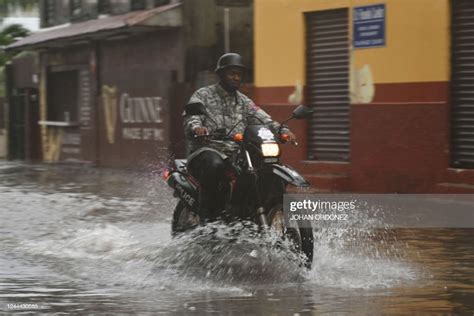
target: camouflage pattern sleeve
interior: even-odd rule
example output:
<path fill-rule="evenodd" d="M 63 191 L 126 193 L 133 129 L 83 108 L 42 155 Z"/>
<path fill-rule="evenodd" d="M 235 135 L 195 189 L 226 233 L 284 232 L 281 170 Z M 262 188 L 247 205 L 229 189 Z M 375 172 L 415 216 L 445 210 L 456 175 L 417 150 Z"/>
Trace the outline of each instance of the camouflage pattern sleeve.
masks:
<path fill-rule="evenodd" d="M 185 134 L 189 136 L 194 134 L 194 129 L 197 127 L 202 127 L 202 121 L 200 115 L 184 116 L 185 114 L 183 111 L 184 121 L 184 128 Z M 205 104 L 205 99 L 201 89 L 200 89 L 193 94 L 187 104 L 191 103 L 195 103 L 199 102 Z"/>
<path fill-rule="evenodd" d="M 247 105 L 248 110 L 250 114 L 254 115 L 259 119 L 265 123 L 274 133 L 277 133 L 280 127 L 280 123 L 272 119 L 271 116 L 262 109 L 255 104 L 251 99 L 246 96 L 245 95 L 244 101 Z M 289 130 L 285 125 L 282 129 L 282 133 L 287 133 Z"/>

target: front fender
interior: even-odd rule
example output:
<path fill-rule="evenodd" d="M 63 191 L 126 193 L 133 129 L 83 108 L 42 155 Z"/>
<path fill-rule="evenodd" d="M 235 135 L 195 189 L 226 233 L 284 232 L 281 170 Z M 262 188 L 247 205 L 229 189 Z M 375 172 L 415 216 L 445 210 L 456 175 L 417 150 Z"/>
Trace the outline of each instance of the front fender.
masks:
<path fill-rule="evenodd" d="M 276 164 L 271 166 L 271 169 L 272 173 L 278 176 L 284 180 L 286 182 L 299 187 L 306 187 L 310 186 L 310 183 L 301 175 L 296 171 L 290 167 L 285 165 L 278 165 Z"/>

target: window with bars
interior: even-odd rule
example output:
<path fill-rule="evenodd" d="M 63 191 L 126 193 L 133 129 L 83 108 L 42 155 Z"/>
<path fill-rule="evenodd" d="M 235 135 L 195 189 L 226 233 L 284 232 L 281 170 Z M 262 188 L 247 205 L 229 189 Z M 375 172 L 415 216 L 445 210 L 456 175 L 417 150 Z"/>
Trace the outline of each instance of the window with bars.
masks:
<path fill-rule="evenodd" d="M 56 1 L 54 0 L 43 0 L 42 3 L 43 7 L 42 8 L 42 27 L 47 27 L 55 25 L 56 21 L 55 16 L 56 18 Z"/>
<path fill-rule="evenodd" d="M 110 0 L 99 0 L 98 3 L 98 13 L 101 14 L 107 14 L 111 13 L 111 7 Z"/>
<path fill-rule="evenodd" d="M 70 0 L 70 12 L 71 20 L 78 20 L 82 18 L 83 12 L 82 0 Z"/>
<path fill-rule="evenodd" d="M 70 0 L 69 9 L 70 7 L 70 20 L 74 22 L 97 18 L 99 1 L 97 0 Z"/>
<path fill-rule="evenodd" d="M 145 0 L 131 0 L 130 7 L 130 8 L 132 11 L 137 10 L 142 10 L 146 9 L 147 1 Z"/>

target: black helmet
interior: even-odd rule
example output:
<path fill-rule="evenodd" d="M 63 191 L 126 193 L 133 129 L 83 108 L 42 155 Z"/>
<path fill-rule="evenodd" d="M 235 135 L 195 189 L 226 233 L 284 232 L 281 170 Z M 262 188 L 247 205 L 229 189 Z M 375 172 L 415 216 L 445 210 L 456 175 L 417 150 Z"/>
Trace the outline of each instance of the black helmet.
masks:
<path fill-rule="evenodd" d="M 235 53 L 226 53 L 219 58 L 215 72 L 216 71 L 217 72 L 231 66 L 237 67 L 246 68 L 242 61 L 242 57 L 239 54 Z"/>

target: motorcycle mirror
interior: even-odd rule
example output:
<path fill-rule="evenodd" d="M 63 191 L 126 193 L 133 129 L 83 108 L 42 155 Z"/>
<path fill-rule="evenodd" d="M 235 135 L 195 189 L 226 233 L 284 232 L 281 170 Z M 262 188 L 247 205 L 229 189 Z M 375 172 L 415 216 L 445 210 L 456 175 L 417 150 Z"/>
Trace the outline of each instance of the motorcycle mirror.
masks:
<path fill-rule="evenodd" d="M 204 105 L 200 102 L 192 102 L 194 103 L 190 103 L 186 104 L 185 109 L 185 114 L 186 116 L 201 115 L 206 115 L 206 113 Z"/>
<path fill-rule="evenodd" d="M 307 106 L 301 105 L 299 105 L 293 112 L 293 118 L 298 119 L 304 119 L 309 118 L 314 111 L 314 109 Z"/>

